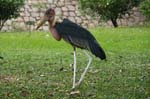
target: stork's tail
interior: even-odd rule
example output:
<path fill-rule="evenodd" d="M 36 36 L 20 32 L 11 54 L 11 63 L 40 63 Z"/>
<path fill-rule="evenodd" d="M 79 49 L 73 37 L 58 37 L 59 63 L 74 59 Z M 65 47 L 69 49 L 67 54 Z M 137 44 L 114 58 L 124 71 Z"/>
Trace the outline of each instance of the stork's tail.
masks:
<path fill-rule="evenodd" d="M 95 39 L 94 41 L 90 41 L 89 44 L 90 50 L 92 53 L 93 54 L 97 57 L 98 57 L 102 60 L 106 59 L 106 55 L 104 51 Z"/>

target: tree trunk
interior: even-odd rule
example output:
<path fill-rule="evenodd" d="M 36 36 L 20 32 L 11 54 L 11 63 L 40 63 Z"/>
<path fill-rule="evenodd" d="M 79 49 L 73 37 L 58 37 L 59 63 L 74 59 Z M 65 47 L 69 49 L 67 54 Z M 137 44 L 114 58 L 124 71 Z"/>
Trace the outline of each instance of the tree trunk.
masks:
<path fill-rule="evenodd" d="M 111 18 L 111 21 L 113 25 L 115 28 L 118 27 L 117 18 Z"/>
<path fill-rule="evenodd" d="M 4 25 L 7 20 L 0 20 L 0 31 L 1 31 Z"/>
<path fill-rule="evenodd" d="M 2 29 L 2 20 L 0 20 L 0 32 Z"/>
<path fill-rule="evenodd" d="M 2 26 L 0 24 L 0 32 L 2 30 Z"/>

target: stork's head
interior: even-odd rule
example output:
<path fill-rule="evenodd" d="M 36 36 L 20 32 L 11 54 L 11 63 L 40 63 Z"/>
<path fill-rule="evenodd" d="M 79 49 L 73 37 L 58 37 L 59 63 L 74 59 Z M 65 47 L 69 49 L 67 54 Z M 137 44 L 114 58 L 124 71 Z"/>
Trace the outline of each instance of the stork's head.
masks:
<path fill-rule="evenodd" d="M 46 21 L 49 21 L 51 24 L 53 22 L 55 17 L 55 13 L 54 9 L 50 8 L 47 10 L 46 11 L 43 17 L 38 24 L 36 28 L 36 30 L 42 26 Z"/>

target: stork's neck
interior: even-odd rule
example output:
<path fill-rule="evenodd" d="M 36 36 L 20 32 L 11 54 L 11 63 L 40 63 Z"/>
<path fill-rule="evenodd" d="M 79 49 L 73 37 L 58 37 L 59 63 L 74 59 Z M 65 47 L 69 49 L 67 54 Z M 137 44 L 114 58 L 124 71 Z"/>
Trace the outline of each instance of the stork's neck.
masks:
<path fill-rule="evenodd" d="M 51 21 L 48 21 L 49 25 L 49 30 L 50 30 L 53 37 L 58 41 L 62 40 L 61 39 L 61 37 L 57 31 L 54 26 L 55 26 L 56 21 L 55 18 Z"/>
<path fill-rule="evenodd" d="M 49 21 L 48 20 L 49 26 L 50 29 L 54 27 L 56 22 L 55 17 L 53 20 Z"/>

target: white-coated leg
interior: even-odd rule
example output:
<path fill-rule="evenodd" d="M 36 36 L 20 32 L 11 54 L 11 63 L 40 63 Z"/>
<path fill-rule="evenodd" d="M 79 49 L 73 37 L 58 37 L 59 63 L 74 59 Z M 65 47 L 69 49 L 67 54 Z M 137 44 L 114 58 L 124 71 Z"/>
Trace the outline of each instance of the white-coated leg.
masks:
<path fill-rule="evenodd" d="M 83 51 L 86 55 L 87 56 L 89 61 L 83 73 L 82 74 L 80 79 L 76 85 L 77 86 L 79 86 L 82 82 L 87 71 L 92 61 L 92 57 L 84 50 Z"/>
<path fill-rule="evenodd" d="M 73 84 L 72 88 L 74 89 L 75 88 L 76 78 L 76 51 L 74 49 L 74 58 L 73 71 L 74 69 L 73 74 Z"/>

